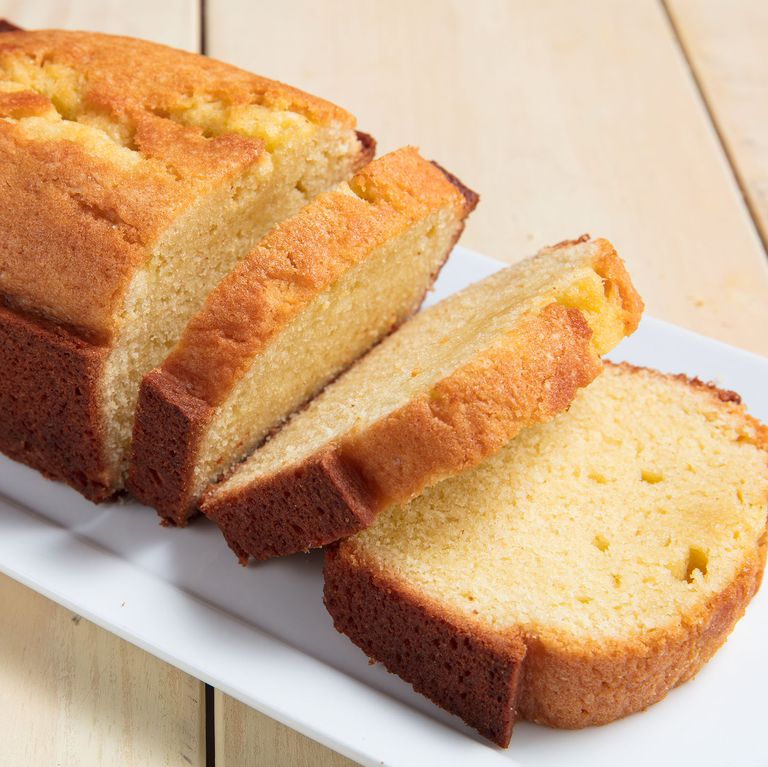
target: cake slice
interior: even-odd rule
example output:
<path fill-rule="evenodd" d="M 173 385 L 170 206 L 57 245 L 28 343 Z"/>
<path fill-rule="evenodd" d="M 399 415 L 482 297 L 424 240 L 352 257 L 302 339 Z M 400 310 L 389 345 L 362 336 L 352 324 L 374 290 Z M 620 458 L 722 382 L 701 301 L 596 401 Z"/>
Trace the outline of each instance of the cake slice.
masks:
<path fill-rule="evenodd" d="M 85 32 L 16 30 L 0 32 L 0 354 L 0 451 L 76 488 L 93 500 L 103 500 L 122 488 L 127 470 L 133 416 L 142 375 L 162 362 L 191 316 L 199 309 L 206 295 L 273 224 L 298 211 L 308 200 L 346 178 L 371 158 L 373 142 L 356 134 L 354 117 L 328 102 L 205 57 L 138 40 Z"/>
<path fill-rule="evenodd" d="M 330 386 L 225 480 L 206 491 L 201 508 L 221 529 L 242 563 L 321 546 L 365 528 L 385 506 L 407 500 L 441 478 L 473 466 L 514 437 L 522 427 L 547 420 L 568 407 L 578 388 L 591 382 L 601 369 L 600 357 L 636 327 L 643 306 L 610 242 L 585 238 L 563 243 L 475 284 L 415 317 Z"/>
<path fill-rule="evenodd" d="M 574 728 L 607 723 L 658 702 L 672 688 L 692 677 L 723 643 L 761 583 L 765 561 L 768 496 L 768 430 L 747 415 L 737 395 L 696 381 L 623 365 L 610 367 L 577 397 L 570 410 L 550 422 L 528 429 L 477 468 L 433 486 L 408 504 L 388 509 L 370 528 L 326 551 L 325 602 L 337 627 L 370 656 L 498 745 L 507 746 L 516 717 L 556 727 Z"/>
<path fill-rule="evenodd" d="M 202 491 L 263 440 L 268 432 L 417 309 L 461 232 L 478 198 L 450 175 L 419 156 L 417 150 L 408 147 L 375 160 L 346 183 L 325 194 L 268 233 L 253 252 L 215 288 L 163 364 L 143 379 L 134 428 L 133 451 L 129 488 L 135 496 L 178 525 L 185 525 Z"/>

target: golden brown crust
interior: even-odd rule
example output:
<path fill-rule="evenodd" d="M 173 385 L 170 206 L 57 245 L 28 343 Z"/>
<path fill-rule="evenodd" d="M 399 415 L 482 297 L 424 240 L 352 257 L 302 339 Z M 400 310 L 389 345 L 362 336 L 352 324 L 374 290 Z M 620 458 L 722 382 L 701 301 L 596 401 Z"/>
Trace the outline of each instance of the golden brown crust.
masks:
<path fill-rule="evenodd" d="M 191 477 L 212 409 L 224 402 L 258 355 L 264 351 L 280 331 L 317 296 L 378 247 L 434 212 L 451 206 L 462 223 L 478 198 L 440 168 L 421 158 L 415 148 L 403 148 L 375 161 L 353 176 L 349 185 L 365 197 L 330 191 L 268 233 L 253 252 L 214 289 L 160 369 L 144 380 L 135 422 L 134 451 L 128 488 L 140 499 L 179 525 L 184 525 L 195 504 Z M 173 418 L 173 428 L 166 420 L 170 411 L 189 414 L 184 418 Z M 174 446 L 169 455 L 159 453 L 160 445 Z M 192 412 L 201 419 L 196 425 L 189 422 Z"/>
<path fill-rule="evenodd" d="M 18 126 L 0 121 L 0 189 L 7 190 L 0 195 L 0 229 L 5 234 L 0 249 L 0 293 L 12 298 L 27 312 L 55 319 L 72 327 L 81 337 L 101 345 L 109 343 L 113 332 L 112 317 L 116 302 L 123 294 L 132 269 L 141 262 L 145 252 L 140 231 L 157 219 L 159 213 L 153 213 L 141 224 L 141 211 L 127 199 L 138 192 L 141 198 L 155 200 L 159 206 L 172 205 L 167 186 L 155 184 L 150 177 L 129 178 L 104 160 L 89 155 L 84 148 L 72 142 L 36 142 L 15 134 Z"/>
<path fill-rule="evenodd" d="M 136 110 L 140 111 L 170 109 L 176 105 L 179 95 L 207 94 L 232 104 L 257 104 L 273 109 L 297 112 L 317 123 L 339 122 L 354 127 L 354 120 L 349 113 L 334 104 L 279 82 L 262 77 L 217 60 L 140 39 L 92 32 L 61 30 L 22 31 L 17 28 L 3 37 L 2 50 L 64 64 L 81 71 L 88 84 L 89 97 L 111 107 L 115 112 Z"/>
<path fill-rule="evenodd" d="M 21 123 L 0 119 L 0 188 L 10 192 L 0 195 L 0 227 L 5 237 L 0 253 L 0 293 L 13 297 L 29 311 L 62 321 L 80 329 L 83 337 L 106 344 L 114 331 L 114 314 L 134 270 L 167 225 L 196 198 L 264 160 L 265 148 L 262 141 L 232 133 L 207 138 L 199 128 L 183 125 L 171 117 L 181 100 L 192 98 L 234 105 L 254 104 L 297 112 L 322 125 L 333 121 L 352 129 L 355 120 L 339 108 L 294 89 L 204 57 L 144 41 L 98 34 L 56 31 L 5 32 L 0 39 L 0 77 L 19 62 L 42 67 L 63 67 L 74 76 L 82 110 L 109 119 L 125 136 L 114 148 L 133 160 L 125 164 L 101 158 L 74 141 L 32 138 Z M 23 110 L 42 110 L 42 104 L 11 94 L 0 117 L 23 116 Z M 60 106 L 65 123 L 68 112 Z M 30 98 L 40 103 L 40 93 Z"/>
<path fill-rule="evenodd" d="M 411 402 L 357 433 L 353 432 L 323 451 L 323 465 L 334 465 L 334 478 L 328 477 L 326 492 L 318 494 L 318 479 L 313 472 L 314 490 L 303 499 L 300 483 L 293 488 L 290 508 L 281 502 L 273 487 L 287 485 L 289 476 L 299 483 L 302 473 L 294 466 L 225 493 L 209 493 L 203 498 L 202 511 L 217 523 L 242 562 L 245 551 L 258 560 L 328 544 L 365 527 L 388 504 L 405 502 L 438 479 L 465 470 L 490 455 L 527 426 L 548 420 L 568 407 L 578 389 L 590 383 L 602 369 L 591 341 L 591 332 L 581 312 L 554 302 L 539 315 L 524 319 L 506 346 L 490 349 Z M 345 495 L 338 490 L 345 476 L 354 484 L 366 486 L 367 507 L 317 506 L 318 495 L 336 504 Z M 637 326 L 637 304 L 628 276 L 623 272 L 626 283 L 619 292 L 630 297 L 624 323 L 629 329 Z M 618 257 L 610 245 L 601 240 L 601 264 Z M 330 517 L 350 522 L 332 533 L 327 524 Z M 292 519 L 299 512 L 305 522 L 299 530 L 292 527 Z M 315 510 L 316 533 L 306 524 Z M 612 278 L 621 278 L 620 270 L 615 270 Z"/>
<path fill-rule="evenodd" d="M 469 211 L 473 211 L 479 202 L 480 198 L 479 194 L 465 185 L 458 177 L 451 173 L 436 161 L 432 161 L 432 164 L 441 171 L 446 178 L 460 191 L 465 200 L 465 206 Z"/>
<path fill-rule="evenodd" d="M 552 727 L 575 728 L 608 723 L 657 703 L 674 687 L 693 677 L 723 644 L 761 584 L 766 555 L 766 535 L 762 536 L 754 556 L 746 561 L 734 580 L 697 614 L 686 616 L 678 627 L 646 637 L 628 638 L 627 642 L 587 643 L 539 630 L 537 635 L 526 634 L 522 628 L 496 632 L 422 596 L 406 583 L 384 573 L 348 540 L 326 550 L 324 596 L 336 629 L 345 634 L 369 656 L 409 682 L 438 705 L 455 714 L 499 746 L 508 745 L 515 716 Z M 468 659 L 460 649 L 465 646 L 476 656 Z M 466 674 L 475 682 L 468 692 Z"/>
<path fill-rule="evenodd" d="M 0 379 L 0 451 L 39 470 L 48 477 L 66 482 L 93 501 L 106 500 L 112 493 L 109 483 L 110 474 L 102 455 L 99 381 L 108 350 L 78 339 L 56 325 L 26 318 L 19 312 L 0 305 L 0 357 L 3 369 Z"/>
<path fill-rule="evenodd" d="M 215 521 L 241 565 L 247 565 L 251 557 L 265 559 L 296 552 L 297 541 L 322 541 L 318 545 L 337 540 L 340 535 L 350 535 L 371 524 L 376 515 L 372 510 L 375 503 L 362 479 L 340 461 L 334 451 L 323 451 L 281 473 L 271 482 L 264 485 L 257 496 L 249 495 L 246 500 L 245 508 L 237 503 L 230 503 L 217 508 L 213 512 L 203 504 L 203 512 Z M 279 507 L 291 509 L 290 516 L 269 514 L 270 510 Z"/>

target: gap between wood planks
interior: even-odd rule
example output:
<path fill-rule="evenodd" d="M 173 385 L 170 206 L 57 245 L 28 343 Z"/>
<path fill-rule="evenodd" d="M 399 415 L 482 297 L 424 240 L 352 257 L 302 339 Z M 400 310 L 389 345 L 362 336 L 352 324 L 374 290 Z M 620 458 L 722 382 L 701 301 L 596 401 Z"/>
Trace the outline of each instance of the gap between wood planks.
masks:
<path fill-rule="evenodd" d="M 199 5 L 199 12 L 200 16 L 199 25 L 199 52 L 203 54 L 207 55 L 208 46 L 207 45 L 207 24 L 208 20 L 207 9 L 207 0 L 200 0 Z"/>
<path fill-rule="evenodd" d="M 215 719 L 214 715 L 215 703 L 214 687 L 206 683 L 204 693 L 205 725 L 204 737 L 205 739 L 205 763 L 206 767 L 215 767 Z"/>
<path fill-rule="evenodd" d="M 205 753 L 205 767 L 215 767 L 215 755 L 216 751 L 215 744 L 215 701 L 214 688 L 205 682 L 203 706 L 205 711 L 204 723 Z M 198 44 L 200 53 L 207 55 L 207 26 L 208 20 L 206 0 L 199 0 L 199 39 Z"/>
<path fill-rule="evenodd" d="M 703 105 L 719 144 L 738 187 L 742 199 L 748 212 L 754 230 L 762 246 L 764 253 L 768 258 L 768 233 L 764 233 L 759 224 L 759 216 L 749 192 L 747 185 L 739 170 L 737 162 L 729 146 L 720 123 L 717 118 L 715 109 L 708 96 L 701 80 L 697 73 L 690 54 L 686 46 L 677 22 L 667 0 L 658 0 L 661 6 L 676 42 L 685 62 L 690 78 Z"/>

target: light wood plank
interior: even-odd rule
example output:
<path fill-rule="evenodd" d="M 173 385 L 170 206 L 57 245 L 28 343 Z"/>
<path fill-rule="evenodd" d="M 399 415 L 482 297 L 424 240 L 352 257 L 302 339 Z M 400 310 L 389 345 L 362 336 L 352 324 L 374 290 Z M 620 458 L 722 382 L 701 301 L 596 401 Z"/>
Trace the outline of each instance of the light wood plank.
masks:
<path fill-rule="evenodd" d="M 764 242 L 768 242 L 768 100 L 768 2 L 761 0 L 667 0 L 670 14 L 738 174 L 755 218 L 761 230 Z"/>
<path fill-rule="evenodd" d="M 355 763 L 316 742 L 297 733 L 291 729 L 231 698 L 216 690 L 215 695 L 215 705 L 216 744 L 215 755 L 217 767 L 352 767 Z"/>
<path fill-rule="evenodd" d="M 0 761 L 3 765 L 125 767 L 204 767 L 205 747 L 202 725 L 204 714 L 204 686 L 198 681 L 98 628 L 5 577 L 0 577 L 0 712 Z M 32 3 L 27 0 L 0 0 L 0 15 L 26 28 L 65 28 L 94 30 L 142 37 L 189 50 L 198 50 L 200 10 L 195 0 L 133 0 L 130 4 L 114 0 L 78 0 Z"/>
<path fill-rule="evenodd" d="M 325 95 L 357 113 L 362 128 L 376 135 L 383 150 L 415 142 L 480 192 L 483 198 L 467 229 L 464 243 L 498 258 L 513 261 L 542 245 L 586 232 L 610 237 L 625 257 L 647 302 L 649 313 L 753 350 L 768 353 L 767 315 L 768 263 L 736 184 L 662 7 L 654 0 L 545 0 L 538 2 L 487 0 L 481 4 L 442 0 L 338 0 L 326 3 L 292 0 L 269 4 L 232 0 L 209 0 L 209 54 Z"/>
<path fill-rule="evenodd" d="M 0 0 L 0 18 L 5 18 L 26 29 L 51 28 L 82 29 L 138 37 L 193 51 L 199 51 L 200 25 L 200 14 L 198 0 L 132 0 L 128 3 L 121 0 L 58 0 L 54 2 L 31 2 L 27 0 Z"/>
<path fill-rule="evenodd" d="M 202 695 L 202 684 L 6 577 L 0 575 L 0 609 L 3 613 L 0 640 L 0 760 L 3 765 L 90 767 L 203 767 L 205 760 Z"/>

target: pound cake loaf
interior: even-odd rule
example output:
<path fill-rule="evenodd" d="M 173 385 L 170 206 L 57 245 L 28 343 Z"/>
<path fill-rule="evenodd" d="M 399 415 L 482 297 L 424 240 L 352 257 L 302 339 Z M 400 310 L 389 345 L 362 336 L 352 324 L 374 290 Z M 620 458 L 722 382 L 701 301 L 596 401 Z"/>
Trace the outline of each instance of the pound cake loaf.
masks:
<path fill-rule="evenodd" d="M 204 57 L 137 40 L 83 32 L 49 31 L 3 31 L 0 35 L 0 301 L 0 450 L 76 488 L 93 500 L 105 499 L 123 486 L 140 377 L 162 361 L 205 296 L 274 223 L 296 212 L 310 199 L 348 177 L 372 156 L 372 141 L 356 134 L 353 116 L 325 101 Z"/>
<path fill-rule="evenodd" d="M 406 501 L 437 480 L 472 466 L 499 448 L 526 426 L 548 420 L 569 406 L 578 388 L 590 383 L 601 370 L 600 357 L 637 326 L 643 306 L 616 252 L 607 240 L 583 238 L 549 248 L 468 288 L 415 317 L 344 374 L 222 482 L 206 491 L 201 509 L 220 526 L 228 542 L 243 563 L 321 546 L 367 527 L 385 506 Z"/>
<path fill-rule="evenodd" d="M 416 310 L 462 231 L 466 217 L 476 204 L 477 196 L 410 147 L 377 159 L 335 190 L 321 195 L 296 215 L 270 231 L 259 244 L 210 294 L 200 312 L 193 317 L 169 357 L 143 380 L 135 419 L 129 491 L 173 523 L 184 526 L 204 488 L 252 450 L 271 430 L 357 358 Z"/>
<path fill-rule="evenodd" d="M 768 429 L 747 415 L 737 395 L 691 380 L 624 365 L 613 366 L 577 396 L 570 410 L 548 423 L 528 429 L 477 468 L 433 486 L 415 500 L 382 513 L 372 527 L 328 550 L 325 567 L 325 602 L 337 627 L 368 654 L 498 745 L 508 744 L 515 717 L 566 729 L 602 724 L 648 707 L 695 674 L 725 640 L 760 585 L 765 562 L 768 497 Z"/>

